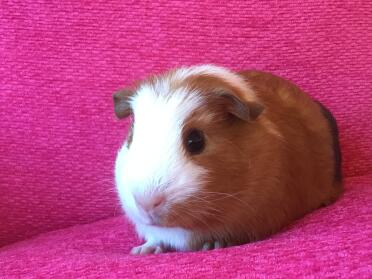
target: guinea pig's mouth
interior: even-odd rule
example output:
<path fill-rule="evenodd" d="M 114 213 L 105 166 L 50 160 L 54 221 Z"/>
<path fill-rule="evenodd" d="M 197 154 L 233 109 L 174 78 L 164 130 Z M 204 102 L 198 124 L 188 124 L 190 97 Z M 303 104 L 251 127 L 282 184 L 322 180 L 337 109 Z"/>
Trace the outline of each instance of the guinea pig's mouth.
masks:
<path fill-rule="evenodd" d="M 197 203 L 171 203 L 167 202 L 160 206 L 148 208 L 138 205 L 136 206 L 137 216 L 136 220 L 145 225 L 150 226 L 168 228 L 175 228 L 175 227 L 187 229 L 203 229 L 206 225 L 206 220 L 212 215 L 211 212 L 207 212 L 203 207 L 197 206 Z"/>
<path fill-rule="evenodd" d="M 158 212 L 154 211 L 146 212 L 142 210 L 140 210 L 141 212 L 140 214 L 142 218 L 141 217 L 141 222 L 146 225 L 150 226 L 161 227 L 169 227 L 168 216 L 169 214 L 166 212 Z"/>
<path fill-rule="evenodd" d="M 176 227 L 180 227 L 180 226 L 182 222 L 179 218 L 173 218 L 173 214 L 171 213 L 158 214 L 150 212 L 146 213 L 142 221 L 145 225 L 150 226 L 167 228 Z"/>
<path fill-rule="evenodd" d="M 156 216 L 153 216 L 149 214 L 146 222 L 146 225 L 160 227 L 164 227 L 163 223 L 160 217 Z"/>

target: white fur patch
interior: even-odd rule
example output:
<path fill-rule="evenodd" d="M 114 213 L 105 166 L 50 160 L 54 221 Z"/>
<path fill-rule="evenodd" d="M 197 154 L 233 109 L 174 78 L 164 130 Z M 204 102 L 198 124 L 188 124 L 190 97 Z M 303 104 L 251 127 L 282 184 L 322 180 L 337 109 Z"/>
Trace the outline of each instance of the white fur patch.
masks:
<path fill-rule="evenodd" d="M 165 242 L 171 246 L 185 249 L 187 239 L 189 232 L 180 228 L 164 228 L 148 226 L 148 217 L 137 207 L 133 195 L 145 195 L 154 191 L 159 191 L 165 193 L 170 203 L 179 203 L 196 193 L 203 183 L 203 178 L 207 171 L 186 158 L 183 153 L 181 132 L 185 119 L 189 117 L 192 111 L 201 105 L 201 97 L 197 94 L 191 93 L 181 88 L 171 93 L 167 81 L 159 80 L 155 86 L 143 85 L 132 98 L 131 103 L 134 114 L 133 138 L 129 149 L 125 143 L 119 152 L 116 161 L 115 172 L 118 192 L 127 215 L 136 225 L 139 234 L 149 241 L 154 242 Z"/>
<path fill-rule="evenodd" d="M 199 65 L 197 66 L 180 68 L 176 70 L 175 75 L 174 75 L 176 79 L 184 79 L 190 76 L 197 75 L 208 75 L 217 77 L 221 79 L 239 89 L 243 92 L 251 92 L 250 97 L 255 98 L 253 91 L 249 86 L 247 82 L 240 76 L 232 72 L 225 68 L 213 65 Z"/>

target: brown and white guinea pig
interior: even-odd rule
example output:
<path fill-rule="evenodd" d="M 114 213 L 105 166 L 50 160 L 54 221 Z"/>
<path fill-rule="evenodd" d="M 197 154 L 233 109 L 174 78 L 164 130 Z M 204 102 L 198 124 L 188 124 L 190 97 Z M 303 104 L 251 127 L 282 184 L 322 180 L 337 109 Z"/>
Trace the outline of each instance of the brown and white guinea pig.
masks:
<path fill-rule="evenodd" d="M 236 73 L 210 64 L 176 69 L 162 75 L 152 77 L 139 83 L 135 88 L 122 90 L 114 94 L 115 113 L 119 119 L 133 114 L 133 123 L 126 141 L 118 153 L 115 170 L 117 188 L 126 214 L 134 224 L 139 235 L 146 240 L 144 244 L 132 249 L 133 254 L 159 253 L 170 250 L 185 251 L 204 250 L 240 244 L 261 239 L 279 230 L 304 214 L 335 201 L 342 191 L 341 172 L 341 160 L 336 122 L 329 111 L 319 103 L 313 100 L 293 84 L 269 73 L 250 71 Z"/>

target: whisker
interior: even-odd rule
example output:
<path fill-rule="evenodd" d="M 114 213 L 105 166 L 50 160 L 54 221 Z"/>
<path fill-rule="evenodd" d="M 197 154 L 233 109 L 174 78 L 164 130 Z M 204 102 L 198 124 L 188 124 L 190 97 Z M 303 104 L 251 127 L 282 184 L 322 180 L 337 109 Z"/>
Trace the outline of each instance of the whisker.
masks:
<path fill-rule="evenodd" d="M 240 202 L 245 205 L 247 205 L 249 206 L 246 202 L 238 198 L 237 195 L 238 195 L 244 192 L 246 190 L 241 190 L 243 191 L 236 192 L 232 194 L 228 193 L 215 192 L 211 192 L 203 191 L 203 193 L 213 195 L 218 195 L 223 196 L 223 197 L 212 200 L 214 201 L 219 201 L 224 199 L 231 198 L 236 200 Z"/>
<path fill-rule="evenodd" d="M 197 220 L 202 223 L 208 228 L 206 229 L 210 229 L 210 225 L 207 224 L 209 223 L 207 223 L 202 219 L 192 214 L 189 210 L 185 210 L 184 212 L 185 214 L 190 216 L 196 220 Z"/>
<path fill-rule="evenodd" d="M 207 205 L 203 204 L 204 205 L 200 208 L 203 209 L 209 213 L 209 214 L 211 213 L 207 211 L 214 211 L 216 213 L 221 213 L 221 210 L 218 209 L 213 206 L 214 205 L 210 203 L 212 202 L 202 199 L 198 199 L 202 202 L 208 202 L 208 204 Z M 192 205 L 192 201 L 191 201 L 184 203 L 187 205 Z M 200 204 L 197 205 L 200 207 Z"/>

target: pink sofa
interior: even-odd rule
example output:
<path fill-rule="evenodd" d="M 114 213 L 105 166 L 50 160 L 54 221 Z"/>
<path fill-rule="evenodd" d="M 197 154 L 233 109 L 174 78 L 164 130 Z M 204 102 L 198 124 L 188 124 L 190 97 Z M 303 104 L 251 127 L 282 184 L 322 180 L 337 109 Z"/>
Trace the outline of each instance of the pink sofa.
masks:
<path fill-rule="evenodd" d="M 120 277 L 157 278 L 243 278 L 247 277 L 372 278 L 372 9 L 368 1 L 242 1 L 229 1 L 224 4 L 213 1 L 28 1 L 1 1 L 0 9 L 0 278 L 116 278 Z M 305 217 L 267 240 L 241 246 L 207 252 L 189 253 L 171 253 L 153 256 L 137 257 L 128 255 L 130 248 L 139 243 L 131 227 L 122 215 L 113 184 L 113 166 L 116 152 L 125 137 L 128 121 L 116 121 L 113 113 L 112 92 L 138 78 L 176 66 L 211 62 L 235 69 L 255 68 L 270 71 L 292 80 L 331 109 L 339 123 L 344 162 L 345 192 L 340 200 Z"/>

